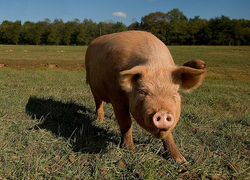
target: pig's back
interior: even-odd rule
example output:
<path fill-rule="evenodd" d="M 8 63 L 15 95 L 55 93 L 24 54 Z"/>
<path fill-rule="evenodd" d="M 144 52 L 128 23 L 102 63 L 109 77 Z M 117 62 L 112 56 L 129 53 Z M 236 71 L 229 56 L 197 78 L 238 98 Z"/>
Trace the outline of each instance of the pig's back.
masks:
<path fill-rule="evenodd" d="M 102 94 L 106 94 L 110 91 L 114 91 L 119 89 L 117 80 L 120 71 L 126 70 L 138 65 L 142 65 L 146 66 L 152 64 L 159 67 L 166 66 L 173 66 L 174 63 L 167 47 L 157 38 L 150 33 L 141 31 L 125 31 L 127 32 L 116 33 L 102 36 L 92 41 L 89 46 L 86 53 L 85 63 L 87 74 L 86 79 L 87 83 L 91 85 L 92 90 L 97 88 L 107 92 Z M 101 92 L 97 92 L 99 94 L 103 92 Z"/>

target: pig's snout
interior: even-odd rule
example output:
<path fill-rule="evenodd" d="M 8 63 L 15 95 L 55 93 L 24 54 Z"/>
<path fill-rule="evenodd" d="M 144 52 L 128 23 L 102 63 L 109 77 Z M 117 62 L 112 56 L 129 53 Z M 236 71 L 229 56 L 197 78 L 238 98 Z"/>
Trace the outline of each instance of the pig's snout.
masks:
<path fill-rule="evenodd" d="M 172 115 L 165 111 L 159 111 L 161 112 L 157 112 L 153 117 L 153 122 L 154 124 L 158 129 L 165 130 L 169 129 L 173 124 L 174 122 L 174 117 Z"/>

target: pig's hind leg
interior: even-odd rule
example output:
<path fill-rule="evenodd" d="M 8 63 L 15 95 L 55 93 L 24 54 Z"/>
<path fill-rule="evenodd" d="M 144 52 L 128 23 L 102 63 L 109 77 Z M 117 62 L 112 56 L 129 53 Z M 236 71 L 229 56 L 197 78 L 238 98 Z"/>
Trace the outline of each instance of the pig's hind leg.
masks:
<path fill-rule="evenodd" d="M 95 96 L 94 96 L 96 108 L 97 120 L 101 122 L 103 122 L 104 117 L 103 102 L 103 101 L 99 99 Z"/>

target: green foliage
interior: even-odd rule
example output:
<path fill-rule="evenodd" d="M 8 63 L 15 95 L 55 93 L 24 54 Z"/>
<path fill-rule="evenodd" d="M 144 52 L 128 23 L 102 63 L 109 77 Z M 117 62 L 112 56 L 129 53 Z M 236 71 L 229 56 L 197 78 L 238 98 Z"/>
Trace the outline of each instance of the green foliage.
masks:
<path fill-rule="evenodd" d="M 173 23 L 177 23 L 183 21 L 187 21 L 187 17 L 182 13 L 184 12 L 181 12 L 178 8 L 174 8 L 174 9 L 168 12 L 167 14 L 170 22 Z"/>
<path fill-rule="evenodd" d="M 137 22 L 130 25 L 128 29 L 136 29 L 148 31 L 152 33 L 160 39 L 168 44 L 179 45 L 249 45 L 250 43 L 249 34 L 250 22 L 249 20 L 241 19 L 240 20 L 234 19 L 232 20 L 225 16 L 213 18 L 209 20 L 201 19 L 197 16 L 188 20 L 186 16 L 180 10 L 176 8 L 166 13 L 160 12 L 151 13 L 143 17 L 142 16 L 141 25 Z M 163 28 L 167 33 L 162 32 Z"/>
<path fill-rule="evenodd" d="M 119 22 L 116 23 L 112 22 L 100 22 L 99 24 L 95 23 L 91 20 L 86 19 L 81 23 L 79 19 L 65 23 L 61 20 L 55 19 L 53 23 L 48 19 L 43 20 L 36 23 L 28 21 L 26 21 L 22 26 L 20 21 L 15 22 L 5 21 L 0 25 L 0 44 L 15 44 L 44 45 L 42 44 L 49 45 L 87 45 L 92 40 L 96 38 L 101 35 L 113 33 L 117 32 L 126 31 L 127 27 L 123 23 Z"/>
<path fill-rule="evenodd" d="M 19 40 L 19 36 L 21 28 L 21 21 L 12 22 L 8 21 L 3 21 L 0 27 L 0 43 L 9 44 L 18 44 Z"/>
<path fill-rule="evenodd" d="M 82 22 L 78 19 L 64 23 L 63 20 L 56 19 L 52 22 L 48 19 L 36 23 L 28 21 L 26 21 L 22 26 L 20 21 L 12 22 L 4 20 L 0 26 L 0 44 L 18 44 L 41 45 L 87 45 L 94 39 L 102 35 L 114 33 L 129 30 L 142 30 L 150 32 L 167 44 L 178 45 L 250 45 L 250 21 L 243 19 L 231 19 L 222 15 L 221 17 L 211 18 L 210 20 L 202 19 L 198 16 L 188 19 L 179 9 L 175 8 L 167 13 L 159 12 L 151 13 L 141 18 L 141 22 L 135 22 L 128 26 L 128 27 L 121 22 L 117 22 L 109 21 L 96 23 L 89 19 L 84 19 Z"/>
<path fill-rule="evenodd" d="M 28 21 L 26 21 L 22 27 L 22 30 L 20 34 L 20 42 L 23 42 L 24 44 L 37 45 L 41 43 L 41 37 L 42 33 L 41 31 L 41 27 L 39 23 L 35 23 Z"/>

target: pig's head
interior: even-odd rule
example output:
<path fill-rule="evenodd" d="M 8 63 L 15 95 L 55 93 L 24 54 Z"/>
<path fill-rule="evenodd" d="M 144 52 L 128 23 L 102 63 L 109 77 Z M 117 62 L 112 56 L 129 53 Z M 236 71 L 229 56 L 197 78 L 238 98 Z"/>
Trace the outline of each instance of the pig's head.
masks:
<path fill-rule="evenodd" d="M 180 115 L 181 98 L 178 92 L 179 88 L 180 88 L 186 91 L 196 88 L 203 82 L 206 72 L 206 64 L 200 60 L 193 60 L 195 61 L 190 61 L 179 67 L 174 67 L 167 69 L 161 68 L 155 69 L 149 66 L 136 66 L 131 69 L 120 72 L 120 84 L 122 88 L 126 93 L 128 98 L 130 111 L 132 115 L 139 125 L 149 132 L 157 138 L 162 139 L 167 136 L 176 125 L 179 119 Z"/>

